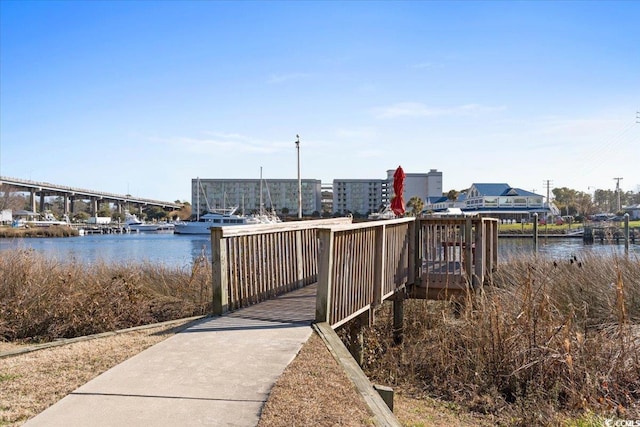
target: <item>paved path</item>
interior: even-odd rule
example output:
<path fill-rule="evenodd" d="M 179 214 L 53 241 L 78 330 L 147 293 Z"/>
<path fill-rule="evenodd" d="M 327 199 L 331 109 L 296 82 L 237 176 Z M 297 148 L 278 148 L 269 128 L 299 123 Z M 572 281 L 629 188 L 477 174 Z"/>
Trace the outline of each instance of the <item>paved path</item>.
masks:
<path fill-rule="evenodd" d="M 310 336 L 312 331 L 310 326 L 315 314 L 315 286 L 310 286 L 221 317 L 205 319 L 109 370 L 70 394 L 25 424 L 30 427 L 41 426 L 205 426 L 254 426 L 258 423 L 262 408 L 274 383 Z"/>

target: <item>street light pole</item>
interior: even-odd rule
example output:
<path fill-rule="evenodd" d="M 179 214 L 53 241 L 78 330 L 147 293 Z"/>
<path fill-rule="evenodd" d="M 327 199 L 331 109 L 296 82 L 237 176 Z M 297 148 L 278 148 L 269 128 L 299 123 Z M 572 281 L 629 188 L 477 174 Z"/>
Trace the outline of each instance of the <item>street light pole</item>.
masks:
<path fill-rule="evenodd" d="M 296 135 L 297 139 L 295 143 L 297 151 L 297 167 L 298 189 L 298 219 L 302 219 L 302 200 L 301 185 L 300 162 L 300 142 L 299 135 Z"/>

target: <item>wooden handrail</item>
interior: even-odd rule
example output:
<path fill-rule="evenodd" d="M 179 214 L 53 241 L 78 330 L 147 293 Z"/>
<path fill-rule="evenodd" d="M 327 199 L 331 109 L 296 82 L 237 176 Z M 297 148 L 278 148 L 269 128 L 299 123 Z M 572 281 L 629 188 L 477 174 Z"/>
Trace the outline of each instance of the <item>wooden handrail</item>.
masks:
<path fill-rule="evenodd" d="M 230 226 L 211 229 L 212 267 L 212 313 L 216 315 L 257 303 L 284 293 L 317 282 L 317 246 L 316 229 L 321 226 L 338 225 L 352 222 L 350 217 L 328 219 L 288 222 L 273 224 L 241 226 Z"/>
<path fill-rule="evenodd" d="M 316 322 L 326 322 L 335 328 L 367 311 L 372 314 L 372 309 L 404 287 L 413 276 L 412 259 L 410 255 L 414 247 L 413 240 L 414 218 L 401 218 L 403 219 L 388 220 L 318 228 L 319 245 L 318 278 L 318 286 L 316 304 Z"/>

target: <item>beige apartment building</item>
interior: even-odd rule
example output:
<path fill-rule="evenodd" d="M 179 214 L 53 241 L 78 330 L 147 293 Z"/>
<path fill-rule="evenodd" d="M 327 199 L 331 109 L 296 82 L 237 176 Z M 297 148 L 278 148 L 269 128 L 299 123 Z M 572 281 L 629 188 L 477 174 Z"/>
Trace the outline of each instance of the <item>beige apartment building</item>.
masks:
<path fill-rule="evenodd" d="M 235 207 L 242 213 L 260 212 L 261 207 L 267 210 L 273 209 L 278 214 L 282 214 L 284 208 L 291 216 L 298 215 L 298 179 L 273 179 L 269 180 L 251 179 L 224 179 L 194 178 L 192 182 L 192 202 L 193 210 L 203 212 L 207 210 Z M 390 203 L 393 194 L 393 170 L 387 170 L 387 179 L 334 179 L 332 185 L 322 185 L 320 180 L 310 179 L 302 179 L 302 210 L 304 216 L 327 213 L 335 215 L 357 214 L 364 215 L 380 210 Z M 442 172 L 432 169 L 427 173 L 406 173 L 404 197 L 405 203 L 414 195 L 423 199 L 442 196 Z"/>
<path fill-rule="evenodd" d="M 298 179 L 273 179 L 269 180 L 251 179 L 216 179 L 194 178 L 192 182 L 192 204 L 194 213 L 198 210 L 202 212 L 207 210 L 236 207 L 240 213 L 260 212 L 261 207 L 267 210 L 274 210 L 280 215 L 285 208 L 290 215 L 296 215 L 298 211 Z M 321 181 L 312 179 L 301 179 L 302 195 L 302 211 L 304 216 L 311 216 L 316 212 L 321 213 Z"/>
<path fill-rule="evenodd" d="M 387 178 L 374 180 L 366 179 L 334 179 L 333 184 L 333 213 L 338 215 L 348 213 L 366 215 L 370 213 L 379 211 L 389 204 L 394 194 L 394 188 L 393 184 L 395 169 L 387 170 Z M 405 203 L 413 197 L 418 197 L 424 200 L 430 197 L 442 197 L 442 173 L 433 168 L 427 173 L 405 173 L 404 190 L 403 196 Z"/>

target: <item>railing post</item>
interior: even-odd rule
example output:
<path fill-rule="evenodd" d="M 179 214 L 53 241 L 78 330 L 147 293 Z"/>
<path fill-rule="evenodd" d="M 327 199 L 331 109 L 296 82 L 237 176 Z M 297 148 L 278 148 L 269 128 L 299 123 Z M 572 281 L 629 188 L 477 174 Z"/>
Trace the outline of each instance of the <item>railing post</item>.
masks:
<path fill-rule="evenodd" d="M 625 254 L 628 255 L 629 253 L 630 230 L 629 225 L 629 214 L 625 213 L 623 219 L 624 217 L 624 229 L 625 249 Z"/>
<path fill-rule="evenodd" d="M 227 270 L 228 272 L 226 245 L 226 241 L 222 236 L 222 230 L 219 228 L 211 228 L 211 235 L 212 261 L 212 315 L 221 315 L 228 311 L 228 279 Z"/>
<path fill-rule="evenodd" d="M 417 216 L 414 221 L 408 224 L 407 236 L 408 240 L 408 271 L 407 284 L 412 286 L 415 282 L 416 276 L 416 266 L 417 264 L 416 259 L 417 255 L 416 244 L 416 233 L 418 221 Z"/>
<path fill-rule="evenodd" d="M 468 217 L 465 221 L 464 240 L 465 248 L 461 248 L 465 253 L 464 268 L 467 280 L 469 285 L 473 287 L 473 278 L 474 272 L 472 269 L 472 252 L 473 254 L 472 247 L 473 244 L 472 239 L 472 234 L 473 222 L 472 218 Z"/>
<path fill-rule="evenodd" d="M 327 322 L 331 327 L 330 316 L 331 299 L 333 275 L 332 274 L 334 261 L 333 256 L 334 234 L 330 228 L 318 228 L 317 233 L 319 243 L 318 250 L 318 280 L 316 302 L 316 322 Z"/>
<path fill-rule="evenodd" d="M 534 253 L 537 254 L 538 252 L 538 213 L 534 213 L 533 216 L 533 233 Z"/>
<path fill-rule="evenodd" d="M 401 344 L 403 340 L 404 324 L 404 304 L 405 294 L 403 290 L 396 292 L 394 296 L 393 303 L 393 339 L 395 344 L 397 345 Z"/>
<path fill-rule="evenodd" d="M 303 243 L 303 234 L 302 230 L 297 230 L 294 234 L 295 238 L 296 264 L 296 288 L 302 288 L 304 285 L 304 268 L 303 249 L 302 251 Z"/>
<path fill-rule="evenodd" d="M 373 306 L 377 306 L 381 304 L 384 284 L 386 273 L 386 261 L 385 257 L 386 253 L 386 226 L 383 224 L 375 228 L 375 243 L 374 266 L 373 289 L 373 301 L 371 302 Z"/>
<path fill-rule="evenodd" d="M 473 287 L 476 288 L 482 287 L 484 283 L 485 255 L 486 223 L 485 218 L 479 218 L 476 227 L 476 232 L 474 246 L 472 249 L 472 261 L 474 264 L 474 276 Z"/>

